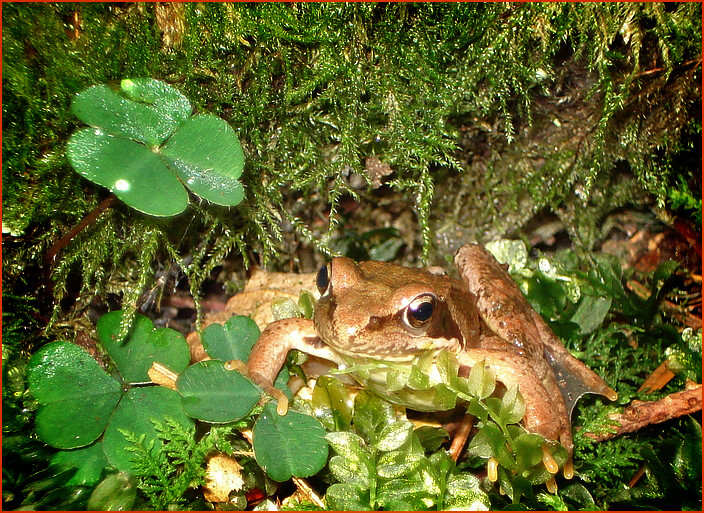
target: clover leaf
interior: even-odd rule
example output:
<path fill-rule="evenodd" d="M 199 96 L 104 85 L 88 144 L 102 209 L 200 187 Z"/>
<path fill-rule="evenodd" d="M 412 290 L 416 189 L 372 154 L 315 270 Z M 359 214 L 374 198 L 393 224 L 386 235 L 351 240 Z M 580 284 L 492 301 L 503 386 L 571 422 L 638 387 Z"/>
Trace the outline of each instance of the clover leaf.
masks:
<path fill-rule="evenodd" d="M 265 405 L 263 412 L 253 427 L 253 445 L 256 460 L 272 479 L 276 481 L 288 481 L 292 476 L 301 477 L 308 477 L 318 472 L 327 462 L 328 446 L 325 440 L 325 430 L 320 422 L 313 417 L 290 410 L 284 416 L 277 414 L 275 402 L 270 402 Z"/>
<path fill-rule="evenodd" d="M 187 188 L 197 195 L 217 205 L 234 206 L 243 199 L 244 192 L 239 180 L 244 164 L 243 151 L 234 130 L 223 120 L 211 114 L 191 115 L 192 108 L 187 98 L 169 84 L 150 78 L 123 79 L 117 91 L 104 84 L 90 87 L 77 95 L 71 107 L 76 116 L 91 127 L 80 129 L 70 137 L 67 147 L 67 157 L 76 171 L 88 179 L 111 190 L 118 198 L 137 210 L 155 216 L 174 216 L 184 211 L 188 204 Z"/>
<path fill-rule="evenodd" d="M 205 360 L 190 366 L 180 375 L 176 383 L 177 389 L 181 396 L 181 403 L 185 412 L 192 417 L 211 423 L 223 423 L 238 420 L 248 414 L 260 399 L 260 391 L 239 373 L 225 368 L 224 362 L 217 360 Z"/>
<path fill-rule="evenodd" d="M 70 342 L 58 341 L 47 344 L 30 358 L 28 378 L 29 388 L 39 403 L 36 421 L 37 434 L 41 440 L 55 447 L 65 449 L 85 446 L 93 442 L 103 431 L 121 396 L 122 390 L 121 384 L 106 373 L 86 350 Z"/>
<path fill-rule="evenodd" d="M 155 329 L 147 318 L 137 315 L 134 327 L 124 341 L 117 343 L 122 311 L 104 315 L 98 323 L 98 335 L 106 350 L 115 363 L 118 372 L 114 377 L 108 374 L 86 350 L 71 342 L 59 341 L 47 344 L 30 358 L 28 376 L 30 390 L 39 403 L 37 414 L 37 433 L 41 440 L 48 444 L 61 449 L 73 449 L 93 444 L 102 434 L 101 451 L 87 451 L 77 454 L 92 461 L 84 461 L 86 480 L 94 479 L 96 468 L 105 466 L 105 456 L 110 465 L 122 471 L 133 471 L 131 445 L 126 438 L 125 433 L 144 438 L 146 444 L 161 447 L 152 422 L 168 416 L 192 430 L 195 422 L 184 414 L 180 407 L 180 397 L 176 391 L 154 386 L 133 386 L 148 381 L 145 370 L 156 360 L 178 373 L 189 364 L 189 347 L 181 334 L 167 328 Z M 64 458 L 72 459 L 68 454 Z"/>
<path fill-rule="evenodd" d="M 188 366 L 190 359 L 190 351 L 181 334 L 171 328 L 159 328 L 155 329 L 151 320 L 145 316 L 137 315 L 130 333 L 128 339 L 120 341 L 119 337 L 123 315 L 123 311 L 113 311 L 102 316 L 97 323 L 97 332 L 103 346 L 108 353 L 118 369 L 123 380 L 131 384 L 152 382 L 147 374 L 153 362 L 160 363 L 174 372 L 179 372 Z"/>
<path fill-rule="evenodd" d="M 256 323 L 250 317 L 239 315 L 234 315 L 224 325 L 217 323 L 212 323 L 204 329 L 201 338 L 205 350 L 209 357 L 223 361 L 236 360 L 246 361 L 249 354 L 254 344 L 260 335 L 260 331 Z"/>

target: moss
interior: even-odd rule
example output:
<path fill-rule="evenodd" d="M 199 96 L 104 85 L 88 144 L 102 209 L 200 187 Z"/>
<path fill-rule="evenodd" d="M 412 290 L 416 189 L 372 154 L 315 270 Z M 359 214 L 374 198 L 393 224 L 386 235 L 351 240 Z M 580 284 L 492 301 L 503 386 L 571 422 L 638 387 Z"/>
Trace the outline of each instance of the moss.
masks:
<path fill-rule="evenodd" d="M 598 220 L 615 207 L 631 203 L 667 206 L 678 170 L 671 165 L 700 131 L 701 5 L 697 3 L 534 4 L 208 3 L 165 4 L 11 3 L 3 7 L 3 219 L 17 244 L 3 261 L 12 272 L 3 278 L 10 286 L 28 265 L 40 265 L 44 252 L 104 198 L 104 192 L 76 176 L 64 157 L 65 140 L 78 124 L 68 109 L 73 94 L 90 85 L 138 75 L 168 80 L 185 93 L 199 111 L 210 111 L 227 119 L 239 133 L 248 160 L 243 178 L 248 198 L 234 210 L 197 204 L 171 223 L 146 220 L 121 206 L 109 211 L 61 253 L 53 275 L 59 298 L 71 266 L 81 266 L 84 292 L 122 289 L 131 303 L 153 284 L 153 269 L 167 256 L 184 271 L 196 300 L 203 279 L 229 252 L 253 253 L 267 265 L 301 239 L 326 253 L 342 219 L 341 206 L 347 196 L 373 202 L 388 186 L 414 207 L 424 257 L 436 245 L 446 254 L 442 240 L 486 239 L 512 233 L 545 209 L 559 213 L 574 240 L 588 250 L 599 239 Z M 393 171 L 381 191 L 372 191 L 367 159 L 373 156 Z M 616 180 L 615 166 L 626 171 Z M 325 215 L 328 224 L 312 222 Z"/>

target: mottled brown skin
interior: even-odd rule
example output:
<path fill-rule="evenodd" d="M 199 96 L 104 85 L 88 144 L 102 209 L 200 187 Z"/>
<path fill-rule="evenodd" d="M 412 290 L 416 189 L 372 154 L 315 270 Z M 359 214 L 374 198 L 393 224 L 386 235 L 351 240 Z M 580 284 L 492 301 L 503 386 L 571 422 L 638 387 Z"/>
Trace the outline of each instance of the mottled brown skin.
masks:
<path fill-rule="evenodd" d="M 514 281 L 492 255 L 478 245 L 468 244 L 460 249 L 454 259 L 463 280 L 384 262 L 355 262 L 347 258 L 334 258 L 327 267 L 320 298 L 317 303 L 313 320 L 290 319 L 274 322 L 265 329 L 252 351 L 247 366 L 253 379 L 281 400 L 281 394 L 273 389 L 272 383 L 284 363 L 288 350 L 297 349 L 343 366 L 361 358 L 395 362 L 409 362 L 425 352 L 446 349 L 455 355 L 460 365 L 459 373 L 466 376 L 473 366 L 483 361 L 506 387 L 517 385 L 526 403 L 526 411 L 523 422 L 526 429 L 562 443 L 571 454 L 572 446 L 570 415 L 575 401 L 586 392 L 598 393 L 615 400 L 616 394 L 598 376 L 570 354 L 541 318 L 528 304 Z M 418 320 L 414 309 L 432 304 L 432 316 Z M 438 410 L 431 404 L 411 400 L 406 406 L 427 411 Z"/>

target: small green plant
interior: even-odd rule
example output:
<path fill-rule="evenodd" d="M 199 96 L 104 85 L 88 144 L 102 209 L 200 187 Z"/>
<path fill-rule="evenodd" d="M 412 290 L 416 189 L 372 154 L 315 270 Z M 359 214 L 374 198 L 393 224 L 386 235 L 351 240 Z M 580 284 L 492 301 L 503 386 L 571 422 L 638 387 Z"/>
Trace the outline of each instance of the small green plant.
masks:
<path fill-rule="evenodd" d="M 245 490 L 255 487 L 274 494 L 272 482 L 314 475 L 332 483 L 324 493 L 330 509 L 474 509 L 521 506 L 558 509 L 632 503 L 640 493 L 655 505 L 673 489 L 687 489 L 699 474 L 690 462 L 696 460 L 694 445 L 682 440 L 677 449 L 687 458 L 676 481 L 665 481 L 656 457 L 624 436 L 611 445 L 590 443 L 584 433 L 603 429 L 611 405 L 597 399 L 580 403 L 582 426 L 575 435 L 575 481 L 564 481 L 555 473 L 568 459 L 563 447 L 524 430 L 519 424 L 526 407 L 515 387 L 494 398 L 495 378 L 482 364 L 474 365 L 467 378 L 459 377 L 456 359 L 446 351 L 405 366 L 376 362 L 387 367 L 387 388 L 399 391 L 409 388 L 432 395 L 438 403 L 450 408 L 462 400 L 476 420 L 477 433 L 470 442 L 465 462 L 456 465 L 440 445 L 447 434 L 441 428 L 413 427 L 397 408 L 366 389 L 355 395 L 333 375 L 318 378 L 310 402 L 290 396 L 287 368 L 283 368 L 275 383 L 293 402 L 286 416 L 277 414 L 274 401 L 258 406 L 263 391 L 231 368 L 230 360 L 245 361 L 260 332 L 253 320 L 239 315 L 204 329 L 201 339 L 210 359 L 188 366 L 188 350 L 182 336 L 170 329 L 154 329 L 150 320 L 140 315 L 125 340 L 119 340 L 123 312 L 113 312 L 100 318 L 97 333 L 112 364 L 107 373 L 84 349 L 66 342 L 53 342 L 42 348 L 29 362 L 29 386 L 39 405 L 36 422 L 38 437 L 61 450 L 50 459 L 53 466 L 62 470 L 62 486 L 91 486 L 102 480 L 87 503 L 100 510 L 114 504 L 132 504 L 145 497 L 153 509 L 178 507 L 201 509 L 204 503 L 190 490 L 203 482 L 206 455 L 218 452 L 238 455 L 246 485 L 232 496 L 243 506 Z M 678 268 L 666 262 L 651 275 L 651 297 L 642 299 L 624 289 L 621 267 L 609 256 L 594 257 L 591 271 L 581 272 L 572 252 L 530 263 L 524 244 L 504 240 L 492 249 L 506 263 L 533 303 L 573 347 L 588 336 L 597 349 L 592 355 L 580 354 L 595 369 L 608 360 L 616 377 L 639 368 L 644 375 L 652 370 L 650 340 L 655 338 L 663 356 L 670 357 L 681 380 L 701 376 L 701 331 L 680 333 L 662 329 L 654 306 Z M 629 494 L 610 492 L 599 503 L 583 483 L 612 481 L 643 459 L 660 481 L 651 481 Z M 155 360 L 178 374 L 173 390 L 153 385 L 146 372 Z M 627 331 L 638 337 L 642 357 L 635 361 L 623 355 Z M 629 381 L 612 377 L 625 404 L 637 394 Z M 310 296 L 306 293 L 287 310 L 310 314 Z M 362 364 L 337 373 L 372 371 Z M 193 430 L 194 419 L 204 423 L 204 436 Z M 240 433 L 249 428 L 254 433 L 251 444 Z M 689 429 L 700 437 L 699 424 L 692 420 Z M 476 474 L 486 469 L 488 481 L 483 484 Z M 325 472 L 329 444 L 335 452 Z M 618 312 L 618 322 L 611 322 L 612 312 Z M 110 467 L 121 473 L 104 475 Z M 539 491 L 545 482 L 550 493 Z M 497 489 L 487 492 L 490 481 Z M 597 308 L 603 302 L 610 308 Z"/>
<path fill-rule="evenodd" d="M 328 507 L 333 510 L 446 510 L 487 510 L 490 504 L 487 494 L 482 490 L 480 479 L 471 473 L 460 471 L 445 450 L 438 450 L 442 440 L 447 434 L 443 429 L 424 426 L 416 428 L 409 422 L 398 418 L 392 405 L 369 391 L 362 391 L 354 398 L 354 412 L 347 423 L 347 430 L 329 432 L 327 438 L 337 454 L 330 459 L 329 470 L 337 482 L 328 487 L 326 498 Z M 331 404 L 322 398 L 340 397 L 339 381 L 329 378 L 320 382 L 315 407 L 317 411 L 329 411 L 335 408 Z"/>
<path fill-rule="evenodd" d="M 152 421 L 170 417 L 192 430 L 194 422 L 181 411 L 179 393 L 163 387 L 143 386 L 150 381 L 147 373 L 152 361 L 157 361 L 178 373 L 187 367 L 190 355 L 186 342 L 178 332 L 165 328 L 154 330 L 151 321 L 141 315 L 137 317 L 129 339 L 119 343 L 115 336 L 119 330 L 122 312 L 105 314 L 98 322 L 98 335 L 117 369 L 114 376 L 107 373 L 86 350 L 70 342 L 58 341 L 47 344 L 30 358 L 28 375 L 29 389 L 39 404 L 36 420 L 37 434 L 44 442 L 61 449 L 82 451 L 76 461 L 83 462 L 79 468 L 94 466 L 106 457 L 109 464 L 119 470 L 129 472 L 132 468 L 124 432 L 131 432 L 155 442 L 155 450 L 160 449 Z M 101 446 L 105 456 L 93 445 L 102 436 L 97 445 Z M 96 482 L 102 468 L 96 468 L 97 479 L 86 480 Z"/>
<path fill-rule="evenodd" d="M 181 213 L 189 203 L 187 189 L 216 205 L 235 206 L 243 199 L 244 193 L 239 180 L 244 164 L 242 148 L 234 131 L 225 121 L 211 114 L 191 115 L 192 108 L 187 98 L 170 85 L 158 80 L 146 78 L 124 79 L 117 90 L 103 84 L 90 87 L 77 95 L 70 108 L 78 118 L 90 126 L 77 131 L 69 138 L 67 153 L 70 162 L 76 171 L 93 182 L 108 188 L 120 199 L 137 210 L 155 216 L 171 216 Z"/>
<path fill-rule="evenodd" d="M 195 438 L 194 419 L 217 425 L 256 417 L 253 428 L 253 448 L 257 463 L 273 480 L 286 481 L 293 476 L 306 477 L 319 471 L 327 462 L 328 448 L 323 427 L 315 418 L 291 410 L 284 416 L 277 414 L 273 402 L 256 409 L 262 391 L 219 358 L 246 360 L 253 344 L 259 336 L 258 326 L 249 317 L 235 316 L 223 325 L 212 325 L 203 332 L 203 344 L 212 359 L 189 365 L 190 353 L 183 336 L 170 328 L 154 329 L 150 320 L 139 314 L 127 338 L 119 339 L 123 311 L 105 314 L 98 322 L 97 331 L 102 344 L 116 369 L 114 375 L 107 374 L 87 351 L 70 342 L 54 342 L 46 345 L 29 360 L 29 388 L 40 405 L 37 414 L 37 433 L 44 442 L 64 450 L 57 454 L 55 463 L 77 470 L 74 483 L 91 485 L 98 481 L 104 468 L 112 467 L 122 472 L 138 474 L 145 469 L 145 460 L 161 461 L 165 442 L 157 426 L 166 422 Z M 152 384 L 148 372 L 155 361 L 176 374 L 175 390 Z M 288 373 L 284 368 L 275 384 L 290 396 L 287 386 Z"/>
<path fill-rule="evenodd" d="M 701 227 L 702 223 L 702 201 L 701 197 L 697 198 L 693 193 L 693 189 L 689 187 L 687 180 L 683 175 L 677 175 L 677 184 L 667 189 L 667 195 L 670 201 L 670 207 L 674 210 L 681 209 L 689 214 L 695 225 Z"/>
<path fill-rule="evenodd" d="M 443 472 L 445 455 L 443 451 L 431 455 L 420 472 L 419 466 L 425 457 L 416 442 L 411 442 L 410 431 L 403 436 L 395 431 L 404 423 L 398 420 L 392 425 L 392 406 L 376 398 L 373 407 L 382 412 L 388 410 L 388 419 L 380 413 L 374 413 L 365 401 L 371 401 L 361 392 L 355 401 L 353 410 L 345 406 L 349 401 L 340 382 L 330 377 L 319 378 L 313 396 L 313 410 L 329 430 L 343 430 L 356 432 L 356 438 L 349 433 L 328 437 L 339 457 L 330 461 L 330 470 L 342 483 L 327 493 L 331 509 L 417 509 L 450 507 L 439 483 L 450 483 Z M 421 392 L 430 394 L 442 409 L 450 409 L 461 400 L 467 405 L 467 411 L 478 419 L 478 432 L 468 447 L 468 454 L 489 465 L 489 476 L 516 505 L 524 495 L 533 495 L 531 486 L 546 483 L 553 489 L 554 475 L 567 461 L 567 451 L 557 443 L 548 441 L 540 435 L 529 433 L 518 424 L 525 414 L 525 402 L 515 387 L 508 389 L 501 399 L 492 396 L 496 386 L 495 376 L 480 363 L 474 366 L 467 378 L 458 377 L 458 363 L 451 353 L 442 350 L 436 358 L 422 357 L 409 368 L 388 363 L 374 362 L 375 371 L 383 366 L 388 368 L 386 388 L 390 390 L 413 389 L 415 394 Z M 460 494 L 468 503 L 461 502 L 452 507 L 473 509 L 482 505 L 474 494 Z M 348 367 L 345 372 L 363 373 L 370 365 Z M 396 436 L 404 438 L 398 447 L 389 448 L 389 442 Z M 431 378 L 430 373 L 441 375 L 441 384 Z M 463 483 L 474 490 L 467 477 L 461 477 Z M 340 456 L 346 458 L 345 467 L 339 468 Z M 361 482 L 360 474 L 367 474 Z"/>

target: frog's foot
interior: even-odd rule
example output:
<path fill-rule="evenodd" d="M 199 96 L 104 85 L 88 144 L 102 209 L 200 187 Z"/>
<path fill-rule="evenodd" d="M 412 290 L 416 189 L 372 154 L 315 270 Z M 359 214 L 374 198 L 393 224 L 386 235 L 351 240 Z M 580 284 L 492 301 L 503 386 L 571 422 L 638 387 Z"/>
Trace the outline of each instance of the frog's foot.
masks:
<path fill-rule="evenodd" d="M 256 373 L 251 373 L 245 364 L 239 360 L 231 360 L 225 363 L 225 368 L 228 370 L 235 370 L 264 389 L 265 393 L 277 400 L 277 413 L 283 416 L 288 412 L 289 400 L 282 391 L 267 383 L 267 380 L 261 377 Z"/>
<path fill-rule="evenodd" d="M 554 476 L 559 470 L 559 466 L 552 456 L 549 449 L 549 445 L 546 443 L 541 447 L 543 455 L 542 460 L 543 464 L 550 474 Z M 574 475 L 574 469 L 571 455 L 569 456 L 562 469 L 564 477 L 567 479 L 572 479 Z M 551 487 L 554 487 L 556 492 L 556 484 L 553 476 L 546 484 L 546 485 L 553 494 Z"/>
<path fill-rule="evenodd" d="M 499 464 L 497 459 L 493 456 L 489 458 L 487 465 L 487 477 L 492 483 L 498 481 L 498 468 Z"/>

